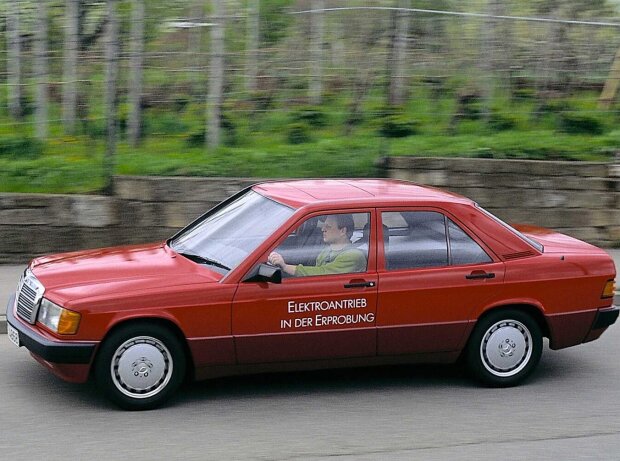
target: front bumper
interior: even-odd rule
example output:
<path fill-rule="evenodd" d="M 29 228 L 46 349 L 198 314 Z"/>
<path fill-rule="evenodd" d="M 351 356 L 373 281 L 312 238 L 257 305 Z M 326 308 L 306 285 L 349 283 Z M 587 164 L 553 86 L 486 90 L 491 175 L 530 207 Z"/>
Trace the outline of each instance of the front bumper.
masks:
<path fill-rule="evenodd" d="M 14 303 L 15 295 L 11 295 L 7 307 L 6 316 L 8 324 L 15 328 L 19 333 L 20 346 L 26 347 L 29 351 L 47 362 L 63 364 L 90 364 L 98 342 L 82 342 L 72 341 L 50 340 L 31 327 L 15 317 L 14 312 Z"/>

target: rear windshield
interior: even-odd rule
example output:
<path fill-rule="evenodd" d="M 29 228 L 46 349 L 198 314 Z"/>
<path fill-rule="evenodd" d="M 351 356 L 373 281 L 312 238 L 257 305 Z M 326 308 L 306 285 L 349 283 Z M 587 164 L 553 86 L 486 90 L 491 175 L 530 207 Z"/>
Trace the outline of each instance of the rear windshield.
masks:
<path fill-rule="evenodd" d="M 544 248 L 542 244 L 527 236 L 517 230 L 502 220 L 483 208 L 476 204 L 476 207 L 488 216 L 512 232 L 530 245 L 538 250 L 538 251 L 543 252 Z"/>

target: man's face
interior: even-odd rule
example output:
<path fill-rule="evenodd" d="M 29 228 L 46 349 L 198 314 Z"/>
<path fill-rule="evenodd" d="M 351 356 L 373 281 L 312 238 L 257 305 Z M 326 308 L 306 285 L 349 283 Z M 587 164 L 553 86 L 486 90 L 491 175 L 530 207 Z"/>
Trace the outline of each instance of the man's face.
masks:
<path fill-rule="evenodd" d="M 328 216 L 324 222 L 322 228 L 323 238 L 324 242 L 328 244 L 341 242 L 346 234 L 346 228 L 338 229 L 336 219 L 332 216 Z"/>

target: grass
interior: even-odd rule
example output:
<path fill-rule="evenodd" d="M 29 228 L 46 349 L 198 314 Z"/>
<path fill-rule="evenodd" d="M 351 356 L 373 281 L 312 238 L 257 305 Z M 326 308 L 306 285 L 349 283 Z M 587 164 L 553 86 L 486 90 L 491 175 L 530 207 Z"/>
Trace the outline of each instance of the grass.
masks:
<path fill-rule="evenodd" d="M 422 89 L 416 87 L 406 107 L 393 109 L 390 121 L 415 126 L 415 134 L 404 137 L 385 137 L 381 135 L 385 111 L 380 94 L 371 94 L 364 105 L 361 117 L 348 136 L 344 133 L 351 101 L 345 96 L 329 95 L 322 107 L 288 106 L 276 100 L 266 111 L 253 112 L 251 103 L 243 99 L 228 101 L 224 109 L 224 146 L 211 151 L 203 148 L 205 106 L 201 104 L 180 100 L 167 107 L 150 109 L 145 116 L 146 137 L 139 148 L 131 148 L 122 135 L 117 149 L 116 174 L 127 175 L 243 176 L 264 177 L 369 177 L 382 175 L 374 164 L 380 157 L 388 155 L 453 156 L 589 161 L 608 161 L 620 147 L 620 130 L 616 128 L 619 116 L 613 112 L 599 112 L 596 108 L 596 95 L 586 93 L 565 98 L 546 107 L 540 107 L 530 100 L 515 101 L 499 96 L 493 101 L 492 112 L 496 124 L 489 124 L 479 117 L 450 122 L 456 106 L 455 96 L 447 94 L 435 100 Z M 28 146 L 28 143 L 15 143 L 15 139 L 32 139 L 33 127 L 31 123 L 16 124 L 0 113 L 0 192 L 94 193 L 103 186 L 104 123 L 101 118 L 95 118 L 83 123 L 77 136 L 65 136 L 59 123 L 50 126 L 50 139 L 31 156 L 9 151 L 2 146 Z M 562 114 L 579 114 L 568 121 L 597 127 L 598 134 L 562 132 L 560 123 Z M 301 124 L 303 137 L 292 144 L 288 131 Z M 122 105 L 119 111 L 122 127 L 128 108 Z"/>

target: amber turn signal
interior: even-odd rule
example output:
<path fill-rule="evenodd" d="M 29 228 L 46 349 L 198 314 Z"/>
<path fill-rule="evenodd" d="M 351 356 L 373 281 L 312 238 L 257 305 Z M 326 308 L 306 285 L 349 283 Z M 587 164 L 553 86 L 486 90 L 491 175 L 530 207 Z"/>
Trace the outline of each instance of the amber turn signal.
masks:
<path fill-rule="evenodd" d="M 608 280 L 606 284 L 602 294 L 602 298 L 609 298 L 614 297 L 615 291 L 616 289 L 615 280 Z"/>
<path fill-rule="evenodd" d="M 80 321 L 81 315 L 78 313 L 64 309 L 63 308 L 58 324 L 58 333 L 61 334 L 71 335 L 76 333 L 78 329 Z"/>

